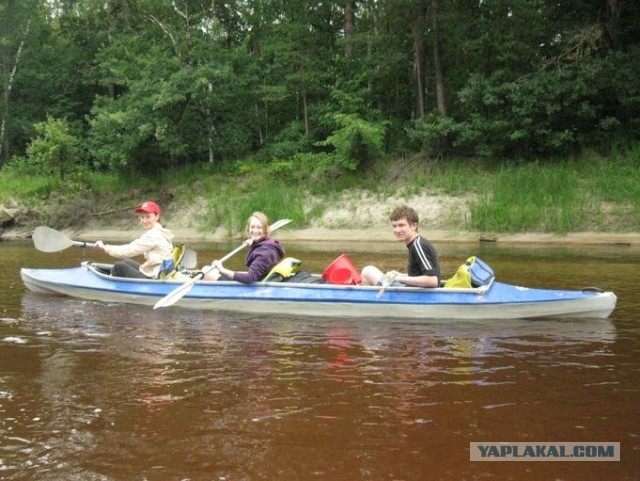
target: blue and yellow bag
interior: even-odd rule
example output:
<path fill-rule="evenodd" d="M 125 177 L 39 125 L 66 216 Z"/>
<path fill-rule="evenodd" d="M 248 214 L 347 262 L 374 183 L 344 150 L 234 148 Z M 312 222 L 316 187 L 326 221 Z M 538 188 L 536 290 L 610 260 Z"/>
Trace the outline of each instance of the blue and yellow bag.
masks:
<path fill-rule="evenodd" d="M 174 246 L 171 258 L 163 260 L 159 271 L 158 278 L 164 280 L 182 280 L 190 278 L 183 263 L 185 259 L 185 255 L 187 250 L 185 244 L 178 244 Z"/>
<path fill-rule="evenodd" d="M 483 286 L 488 284 L 494 279 L 495 275 L 491 267 L 479 258 L 474 256 L 467 259 L 457 270 L 453 277 L 444 282 L 443 287 L 452 288 L 470 288 Z"/>
<path fill-rule="evenodd" d="M 302 261 L 299 260 L 292 257 L 288 257 L 281 260 L 267 275 L 263 280 L 263 282 L 279 282 L 284 280 L 294 275 L 300 268 Z"/>

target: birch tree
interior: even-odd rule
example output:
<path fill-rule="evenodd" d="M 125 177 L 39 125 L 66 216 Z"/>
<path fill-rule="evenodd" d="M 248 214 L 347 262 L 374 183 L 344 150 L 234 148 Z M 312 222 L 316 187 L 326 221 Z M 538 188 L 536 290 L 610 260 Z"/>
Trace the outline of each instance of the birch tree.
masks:
<path fill-rule="evenodd" d="M 10 1 L 0 6 L 0 71 L 2 86 L 2 112 L 0 122 L 0 149 L 2 160 L 6 161 L 10 154 L 10 144 L 8 140 L 7 125 L 10 118 L 11 93 L 21 59 L 29 33 L 31 22 L 31 14 L 28 7 L 27 2 Z"/>

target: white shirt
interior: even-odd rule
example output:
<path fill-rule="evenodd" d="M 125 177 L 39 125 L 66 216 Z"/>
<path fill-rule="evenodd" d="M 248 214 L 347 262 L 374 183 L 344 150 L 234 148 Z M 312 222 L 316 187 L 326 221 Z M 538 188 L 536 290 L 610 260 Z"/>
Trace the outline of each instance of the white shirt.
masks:
<path fill-rule="evenodd" d="M 105 245 L 104 250 L 108 255 L 120 259 L 144 255 L 145 261 L 140 267 L 140 271 L 146 276 L 152 278 L 157 277 L 163 260 L 171 257 L 173 249 L 172 240 L 174 236 L 170 230 L 163 227 L 160 223 L 156 223 L 153 228 L 146 231 L 142 236 L 128 244 L 124 245 Z"/>

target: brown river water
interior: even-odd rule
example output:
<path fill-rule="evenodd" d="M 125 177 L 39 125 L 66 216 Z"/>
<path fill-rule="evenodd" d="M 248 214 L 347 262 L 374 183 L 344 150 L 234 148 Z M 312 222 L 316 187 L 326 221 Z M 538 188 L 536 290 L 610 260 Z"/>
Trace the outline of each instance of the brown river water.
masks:
<path fill-rule="evenodd" d="M 508 246 L 496 244 L 438 245 L 444 273 L 451 274 L 468 255 L 479 255 L 493 267 L 500 281 L 535 287 L 566 288 L 597 286 L 616 292 L 619 304 L 609 320 L 413 322 L 336 318 L 236 314 L 89 302 L 27 293 L 19 277 L 19 267 L 71 267 L 86 259 L 108 260 L 87 249 L 72 248 L 57 254 L 39 253 L 27 242 L 0 242 L 4 276 L 0 282 L 0 480 L 159 480 L 397 481 L 450 480 L 639 480 L 640 468 L 640 247 L 620 245 L 561 247 L 544 245 Z M 470 442 L 620 442 L 620 461 L 586 461 L 470 462 Z M 386 269 L 404 267 L 405 248 L 389 242 L 370 250 L 362 244 L 287 244 L 288 254 L 302 259 L 304 269 L 319 273 L 336 256 L 346 251 L 358 267 L 372 262 Z M 212 261 L 237 245 L 194 245 L 201 261 Z M 227 265 L 240 268 L 244 255 L 240 254 Z"/>

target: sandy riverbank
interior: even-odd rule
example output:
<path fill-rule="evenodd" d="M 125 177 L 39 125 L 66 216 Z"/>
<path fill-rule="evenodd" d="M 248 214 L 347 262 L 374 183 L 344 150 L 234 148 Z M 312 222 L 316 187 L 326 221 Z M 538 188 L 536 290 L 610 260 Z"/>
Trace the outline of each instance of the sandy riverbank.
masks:
<path fill-rule="evenodd" d="M 516 244 L 530 244 L 541 243 L 559 245 L 624 245 L 640 247 L 640 233 L 614 233 L 582 232 L 563 235 L 540 233 L 494 234 L 489 235 L 473 232 L 422 229 L 421 233 L 434 243 L 459 243 L 492 242 Z M 321 242 L 365 242 L 373 240 L 377 242 L 395 242 L 388 226 L 378 226 L 365 229 L 338 229 L 318 227 L 296 229 L 291 225 L 280 230 L 275 237 L 283 241 L 302 242 L 308 241 Z M 66 234 L 75 239 L 91 241 L 100 240 L 111 242 L 122 242 L 136 237 L 142 231 L 133 229 L 128 231 L 111 228 L 91 228 L 75 232 L 65 231 Z M 216 242 L 240 239 L 239 235 L 230 235 L 225 229 L 219 229 L 214 232 L 205 233 L 192 228 L 173 228 L 176 240 L 187 243 L 202 242 Z"/>
<path fill-rule="evenodd" d="M 379 198 L 364 191 L 344 192 L 339 199 L 325 203 L 322 216 L 312 221 L 312 225 L 301 227 L 292 222 L 277 232 L 276 237 L 284 241 L 349 242 L 395 242 L 389 224 L 388 216 L 393 207 L 402 204 L 412 205 L 420 215 L 420 233 L 435 243 L 469 243 L 478 242 L 568 244 L 585 245 L 596 244 L 635 245 L 640 247 L 640 233 L 582 232 L 563 235 L 540 233 L 499 234 L 464 231 L 454 226 L 465 225 L 463 220 L 471 215 L 469 207 L 470 197 L 454 197 L 438 194 L 422 193 L 410 196 L 387 196 Z M 182 242 L 210 242 L 240 239 L 242 232 L 229 233 L 225 228 L 219 228 L 213 232 L 203 232 L 195 228 L 202 206 L 194 205 L 189 207 L 173 205 L 166 212 L 168 225 Z M 105 228 L 99 225 L 80 232 L 86 239 L 98 239 L 115 241 L 124 239 L 122 230 Z M 137 227 L 127 215 L 125 224 L 119 222 L 118 226 Z M 136 234 L 129 232 L 126 239 Z"/>
<path fill-rule="evenodd" d="M 333 242 L 361 243 L 364 250 L 373 243 L 395 242 L 389 225 L 388 214 L 394 206 L 405 203 L 414 207 L 421 214 L 420 233 L 436 244 L 490 242 L 517 244 L 578 245 L 615 245 L 640 247 L 640 232 L 626 233 L 604 232 L 578 232 L 562 235 L 536 232 L 508 234 L 504 233 L 485 233 L 460 230 L 456 226 L 465 225 L 464 219 L 470 216 L 469 197 L 455 197 L 423 193 L 407 197 L 387 196 L 381 199 L 364 191 L 343 193 L 340 198 L 325 202 L 322 216 L 312 221 L 312 225 L 300 226 L 292 223 L 279 230 L 274 236 L 286 242 Z M 201 223 L 202 212 L 207 212 L 202 203 L 194 202 L 184 205 L 174 202 L 163 213 L 163 219 L 168 227 L 174 232 L 176 241 L 188 243 L 220 242 L 241 239 L 242 232 L 228 232 L 223 226 L 206 233 L 195 227 Z M 89 224 L 81 228 L 63 230 L 73 240 L 102 241 L 120 243 L 134 239 L 143 232 L 131 211 L 121 210 L 114 215 L 104 216 L 95 215 Z M 29 238 L 31 229 L 21 226 L 0 232 L 0 239 L 7 240 Z"/>

